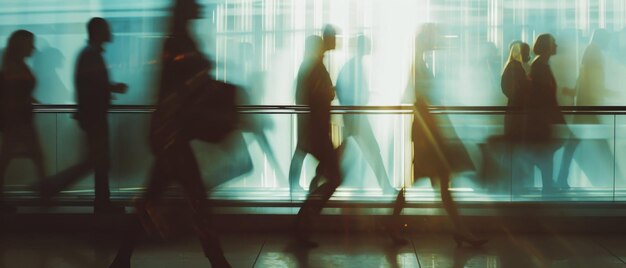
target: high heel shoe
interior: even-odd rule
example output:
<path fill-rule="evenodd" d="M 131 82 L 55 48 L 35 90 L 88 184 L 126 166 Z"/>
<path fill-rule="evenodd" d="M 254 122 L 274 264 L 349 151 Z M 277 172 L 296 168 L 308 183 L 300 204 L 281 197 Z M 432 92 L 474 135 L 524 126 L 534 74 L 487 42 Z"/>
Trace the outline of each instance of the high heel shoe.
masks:
<path fill-rule="evenodd" d="M 456 243 L 457 247 L 462 247 L 464 242 L 468 244 L 472 247 L 480 247 L 487 243 L 489 241 L 486 239 L 484 239 L 470 238 L 466 236 L 458 234 L 454 234 L 453 237 Z"/>

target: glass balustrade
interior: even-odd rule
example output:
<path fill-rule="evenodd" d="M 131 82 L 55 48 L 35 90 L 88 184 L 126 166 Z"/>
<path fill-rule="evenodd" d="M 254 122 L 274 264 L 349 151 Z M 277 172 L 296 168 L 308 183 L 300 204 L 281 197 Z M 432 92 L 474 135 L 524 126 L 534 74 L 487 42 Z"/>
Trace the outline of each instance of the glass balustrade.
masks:
<path fill-rule="evenodd" d="M 605 111 L 598 108 L 584 107 L 563 109 L 569 125 L 554 127 L 555 140 L 552 144 L 552 179 L 557 187 L 554 191 L 544 192 L 541 167 L 536 160 L 537 154 L 531 145 L 511 144 L 502 140 L 505 109 L 501 107 L 432 107 L 431 112 L 440 124 L 440 129 L 449 146 L 447 150 L 456 171 L 450 185 L 456 201 L 481 203 L 500 202 L 561 202 L 626 201 L 626 181 L 624 165 L 626 161 L 626 117 L 617 106 Z M 307 191 L 289 191 L 290 166 L 297 141 L 296 116 L 307 111 L 306 107 L 292 106 L 241 106 L 243 127 L 220 144 L 211 144 L 199 141 L 192 142 L 206 184 L 213 188 L 211 198 L 230 201 L 255 202 L 287 202 L 304 200 Z M 387 203 L 395 197 L 394 192 L 383 191 L 381 185 L 388 183 L 397 189 L 405 186 L 409 202 L 439 202 L 439 194 L 429 178 L 413 176 L 411 125 L 413 119 L 412 106 L 339 107 L 333 107 L 332 124 L 332 140 L 336 147 L 341 147 L 341 166 L 345 181 L 333 197 L 335 201 L 377 203 Z M 110 178 L 113 197 L 130 198 L 141 193 L 153 161 L 147 140 L 152 108 L 147 106 L 118 106 L 110 112 L 111 164 Z M 51 175 L 80 162 L 86 155 L 85 138 L 76 121 L 72 118 L 73 106 L 41 106 L 36 109 L 36 123 L 44 154 L 47 173 Z M 26 159 L 16 159 L 11 162 L 5 177 L 6 190 L 12 198 L 26 198 L 36 196 L 32 185 L 42 178 L 36 178 L 32 162 Z M 62 193 L 63 197 L 89 198 L 93 197 L 93 176 L 89 175 Z M 308 154 L 303 162 L 297 184 L 307 190 L 315 173 L 318 160 Z M 559 177 L 565 178 L 569 189 L 559 185 Z M 360 122 L 350 130 L 350 122 Z"/>

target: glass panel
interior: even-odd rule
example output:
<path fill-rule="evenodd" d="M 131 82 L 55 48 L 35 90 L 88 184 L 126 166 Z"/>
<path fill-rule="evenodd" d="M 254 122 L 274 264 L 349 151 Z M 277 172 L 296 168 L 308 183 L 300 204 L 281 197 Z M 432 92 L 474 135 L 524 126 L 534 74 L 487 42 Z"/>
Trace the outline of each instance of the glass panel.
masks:
<path fill-rule="evenodd" d="M 529 148 L 531 155 L 526 156 L 527 163 L 524 168 L 530 168 L 525 177 L 521 190 L 514 195 L 514 199 L 518 201 L 613 201 L 614 163 L 613 146 L 615 134 L 613 115 L 587 115 L 582 114 L 565 116 L 569 123 L 567 126 L 556 126 L 553 131 L 559 139 L 542 147 L 537 152 L 536 148 Z M 549 182 L 543 182 L 543 169 L 552 170 Z M 545 191 L 544 183 L 554 184 L 555 190 Z M 545 157 L 552 159 L 546 161 Z"/>
<path fill-rule="evenodd" d="M 503 115 L 457 114 L 436 114 L 437 120 L 448 145 L 448 153 L 455 174 L 451 180 L 451 190 L 456 201 L 511 201 L 510 182 L 510 156 L 505 143 L 500 142 L 503 131 L 502 125 Z"/>
<path fill-rule="evenodd" d="M 60 151 L 56 144 L 56 140 L 59 138 L 57 134 L 57 123 L 55 114 L 37 114 L 35 117 L 35 128 L 37 132 L 37 138 L 41 146 L 43 158 L 43 166 L 47 175 L 54 174 L 57 169 L 57 165 L 56 158 Z M 34 183 L 44 178 L 38 178 L 37 173 L 37 168 L 35 163 L 31 158 L 15 155 L 9 163 L 5 175 L 4 181 L 6 189 L 10 194 L 15 193 L 22 193 L 30 191 Z M 22 150 L 26 147 L 22 143 Z"/>
<path fill-rule="evenodd" d="M 327 53 L 325 62 L 334 80 L 344 64 L 356 53 L 355 37 L 361 33 L 371 38 L 372 52 L 363 58 L 372 75 L 369 80 L 373 97 L 370 104 L 389 104 L 398 103 L 406 86 L 414 47 L 414 36 L 420 25 L 431 22 L 440 24 L 440 39 L 436 50 L 425 55 L 426 62 L 433 73 L 439 89 L 433 95 L 434 103 L 449 105 L 505 105 L 505 99 L 500 91 L 499 80 L 502 69 L 508 58 L 508 46 L 515 39 L 531 44 L 536 36 L 546 32 L 554 35 L 559 46 L 558 53 L 550 60 L 559 87 L 575 87 L 583 53 L 596 29 L 603 28 L 613 33 L 612 40 L 602 53 L 605 63 L 605 83 L 607 88 L 622 93 L 624 60 L 626 6 L 622 0 L 588 1 L 484 0 L 430 0 L 424 1 L 404 0 L 389 2 L 384 0 L 314 1 L 288 0 L 266 1 L 249 0 L 235 1 L 202 1 L 204 17 L 192 25 L 200 48 L 216 62 L 214 74 L 217 78 L 257 89 L 254 103 L 292 104 L 293 81 L 303 56 L 304 39 L 307 35 L 320 34 L 325 24 L 334 24 L 339 31 L 336 49 Z M 44 103 L 74 103 L 73 74 L 77 55 L 87 39 L 85 24 L 91 17 L 99 16 L 108 19 L 115 36 L 114 41 L 106 46 L 106 56 L 113 80 L 130 84 L 130 93 L 118 97 L 117 104 L 150 104 L 154 102 L 154 78 L 158 71 L 158 53 L 167 29 L 170 1 L 162 0 L 113 1 L 87 0 L 70 3 L 64 0 L 5 0 L 0 2 L 0 39 L 2 44 L 13 31 L 21 28 L 32 31 L 37 37 L 38 50 L 30 62 L 40 82 L 37 97 Z M 619 105 L 624 102 L 624 93 L 613 96 L 604 95 L 596 105 Z M 559 91 L 558 96 L 562 104 L 573 104 L 573 98 Z"/>

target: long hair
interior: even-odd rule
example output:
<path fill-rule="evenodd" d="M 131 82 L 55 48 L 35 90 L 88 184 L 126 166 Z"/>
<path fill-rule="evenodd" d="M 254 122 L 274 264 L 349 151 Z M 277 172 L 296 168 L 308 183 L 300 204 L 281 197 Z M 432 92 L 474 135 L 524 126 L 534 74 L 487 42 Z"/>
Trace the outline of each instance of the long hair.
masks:
<path fill-rule="evenodd" d="M 29 51 L 27 50 L 31 49 L 30 43 L 32 43 L 34 39 L 34 33 L 24 30 L 18 30 L 13 32 L 9 38 L 2 59 L 2 68 L 5 68 L 8 63 L 13 62 L 18 62 L 23 60 L 27 55 Z"/>
<path fill-rule="evenodd" d="M 550 34 L 545 33 L 538 36 L 537 37 L 533 46 L 533 51 L 535 55 L 548 56 L 550 55 L 545 55 L 551 53 L 550 48 L 550 42 L 555 38 Z"/>

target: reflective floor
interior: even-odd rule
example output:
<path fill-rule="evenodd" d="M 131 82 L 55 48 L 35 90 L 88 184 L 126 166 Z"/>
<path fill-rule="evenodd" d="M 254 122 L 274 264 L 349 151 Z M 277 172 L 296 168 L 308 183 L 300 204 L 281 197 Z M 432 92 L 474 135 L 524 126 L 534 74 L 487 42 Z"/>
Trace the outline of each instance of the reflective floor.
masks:
<path fill-rule="evenodd" d="M 614 235 L 561 235 L 535 234 L 485 235 L 491 240 L 483 249 L 457 248 L 453 240 L 445 234 L 419 234 L 409 235 L 411 244 L 401 247 L 393 247 L 386 236 L 376 233 L 355 232 L 351 233 L 324 233 L 313 236 L 320 244 L 320 248 L 304 251 L 292 246 L 287 235 L 279 233 L 234 233 L 222 234 L 222 240 L 227 258 L 234 267 L 508 267 L 590 267 L 594 268 L 615 267 L 626 267 L 626 236 Z M 109 236 L 54 234 L 14 234 L 3 237 L 0 255 L 0 267 L 107 267 L 113 256 L 117 242 Z M 209 267 L 195 238 L 184 238 L 173 241 L 145 241 L 136 251 L 132 261 L 133 267 Z"/>

